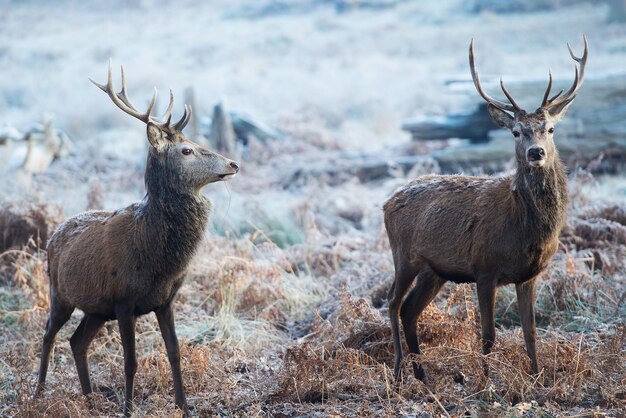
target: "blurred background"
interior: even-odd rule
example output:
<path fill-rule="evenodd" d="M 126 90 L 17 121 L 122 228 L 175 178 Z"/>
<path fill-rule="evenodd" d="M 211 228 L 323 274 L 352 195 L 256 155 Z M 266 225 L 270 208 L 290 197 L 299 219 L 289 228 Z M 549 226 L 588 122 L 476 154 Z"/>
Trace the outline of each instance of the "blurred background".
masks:
<path fill-rule="evenodd" d="M 0 325 L 3 348 L 0 352 L 0 415 L 32 416 L 33 405 L 23 397 L 32 382 L 48 304 L 45 253 L 38 248 L 60 220 L 90 208 L 113 210 L 140 200 L 145 192 L 143 180 L 147 148 L 145 125 L 119 110 L 88 78 L 105 83 L 110 58 L 116 90 L 121 86 L 119 66 L 124 65 L 130 97 L 139 110 L 146 109 L 155 86 L 159 93 L 155 115 L 164 113 L 170 87 L 174 93 L 174 120 L 181 116 L 184 102 L 193 106 L 193 117 L 185 132 L 189 138 L 240 162 L 241 171 L 231 182 L 211 184 L 203 191 L 215 204 L 207 241 L 200 249 L 177 300 L 178 328 L 187 370 L 197 381 L 189 397 L 201 415 L 227 414 L 256 405 L 269 414 L 321 414 L 397 416 L 399 409 L 410 415 L 472 412 L 484 407 L 495 416 L 510 413 L 520 401 L 545 401 L 550 414 L 578 415 L 583 408 L 617 408 L 623 402 L 626 298 L 626 8 L 625 0 L 461 0 L 439 1 L 377 0 L 188 0 L 36 1 L 0 0 Z M 382 204 L 396 189 L 415 176 L 432 173 L 508 174 L 514 167 L 512 134 L 493 125 L 469 75 L 468 45 L 474 38 L 478 69 L 488 95 L 504 99 L 498 83 L 501 75 L 516 101 L 530 113 L 540 105 L 551 69 L 555 91 L 570 88 L 575 69 L 566 44 L 580 57 L 585 33 L 590 43 L 584 86 L 556 130 L 556 143 L 569 171 L 571 205 L 558 254 L 541 278 L 537 310 L 544 380 L 528 375 L 513 290 L 504 287 L 497 298 L 498 344 L 492 366 L 495 389 L 486 390 L 480 376 L 477 312 L 471 285 L 449 285 L 425 313 L 420 326 L 427 371 L 439 377 L 432 391 L 410 379 L 397 395 L 386 383 L 392 351 L 385 308 L 393 267 L 382 219 Z M 115 326 L 108 326 L 93 351 L 94 373 L 108 384 L 122 386 L 121 351 Z M 65 386 L 55 397 L 75 404 L 76 416 L 86 415 L 65 336 L 56 349 L 65 354 L 50 377 L 51 387 Z M 164 366 L 156 372 L 166 382 L 155 388 L 140 379 L 139 386 L 152 395 L 137 406 L 148 416 L 170 416 L 169 373 Z M 139 353 L 144 365 L 165 360 L 154 319 L 140 319 Z M 324 409 L 329 390 L 361 399 Z M 119 413 L 115 399 L 108 399 L 99 415 Z M 468 376 L 465 387 L 456 385 L 459 369 Z M 435 392 L 439 401 L 421 402 Z"/>
<path fill-rule="evenodd" d="M 61 205 L 68 216 L 85 208 L 87 196 L 102 190 L 101 205 L 110 208 L 134 201 L 142 195 L 141 175 L 147 143 L 142 124 L 117 109 L 89 80 L 105 82 L 109 58 L 113 61 L 114 81 L 120 86 L 119 65 L 124 64 L 131 98 L 140 109 L 146 107 L 155 86 L 159 92 L 156 115 L 164 110 L 170 87 L 175 93 L 175 116 L 181 115 L 183 103 L 192 103 L 195 117 L 187 131 L 189 137 L 210 145 L 242 163 L 242 173 L 231 185 L 231 215 L 272 188 L 294 192 L 323 177 L 339 186 L 356 176 L 360 184 L 377 182 L 369 188 L 377 188 L 389 178 L 404 177 L 412 169 L 417 172 L 494 172 L 509 168 L 513 147 L 508 134 L 492 125 L 471 82 L 468 66 L 468 43 L 474 38 L 479 72 L 490 95 L 503 98 L 497 82 L 502 75 L 517 101 L 530 112 L 539 106 L 551 68 L 555 81 L 554 91 L 570 87 L 575 69 L 566 47 L 569 42 L 576 54 L 582 54 L 582 33 L 589 38 L 590 55 L 585 84 L 558 131 L 557 141 L 570 168 L 586 164 L 603 154 L 596 171 L 613 174 L 621 173 L 626 131 L 626 14 L 623 1 L 520 1 L 472 0 L 442 2 L 339 0 L 169 2 L 155 0 L 88 2 L 3 1 L 0 13 L 0 171 L 6 180 L 0 187 L 3 200 L 40 199 Z M 207 190 L 222 199 L 229 193 L 218 184 Z M 255 180 L 259 182 L 252 191 L 242 184 Z M 624 184 L 619 182 L 617 193 L 624 198 Z M 384 185 L 386 195 L 394 185 Z M 380 199 L 369 203 L 380 208 Z"/>

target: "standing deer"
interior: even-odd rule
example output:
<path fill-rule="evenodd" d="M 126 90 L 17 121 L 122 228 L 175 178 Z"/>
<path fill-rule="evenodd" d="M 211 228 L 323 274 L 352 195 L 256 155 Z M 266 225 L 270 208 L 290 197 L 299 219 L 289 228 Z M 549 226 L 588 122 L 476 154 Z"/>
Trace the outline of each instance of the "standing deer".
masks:
<path fill-rule="evenodd" d="M 50 354 L 57 332 L 67 322 L 76 307 L 86 313 L 70 340 L 82 390 L 85 395 L 92 392 L 88 369 L 87 352 L 89 345 L 106 321 L 117 319 L 124 352 L 125 392 L 124 416 L 130 416 L 133 406 L 133 387 L 137 364 L 135 349 L 135 323 L 138 316 L 155 312 L 165 345 L 172 372 L 176 405 L 189 414 L 182 383 L 179 348 L 175 330 L 172 302 L 183 281 L 186 269 L 204 234 L 212 204 L 200 192 L 205 185 L 234 176 L 239 170 L 237 163 L 201 147 L 187 139 L 182 132 L 191 117 L 191 108 L 185 105 L 183 117 L 172 126 L 173 95 L 171 91 L 169 105 L 161 121 L 153 119 L 151 112 L 156 100 L 156 89 L 146 112 L 141 114 L 129 100 L 122 66 L 122 90 L 114 93 L 110 62 L 106 86 L 90 80 L 108 95 L 115 105 L 128 114 L 147 124 L 147 137 L 150 144 L 145 175 L 146 195 L 142 201 L 116 211 L 92 211 L 79 214 L 65 221 L 54 233 L 48 243 L 48 270 L 50 278 L 50 315 L 45 329 L 36 396 L 40 393 L 45 383 Z"/>
<path fill-rule="evenodd" d="M 482 88 L 474 60 L 473 39 L 469 47 L 469 63 L 474 84 L 479 94 L 488 104 L 488 111 L 494 123 L 511 131 L 515 139 L 516 173 L 505 177 L 478 177 L 458 175 L 428 175 L 414 179 L 394 194 L 384 205 L 384 219 L 395 266 L 395 278 L 389 293 L 389 311 L 395 355 L 394 373 L 397 380 L 400 376 L 403 356 L 399 328 L 400 316 L 410 353 L 421 354 L 416 330 L 418 317 L 447 281 L 458 283 L 476 283 L 481 320 L 483 354 L 490 354 L 495 338 L 494 309 L 497 286 L 515 284 L 524 337 L 533 374 L 538 372 L 535 344 L 536 339 L 534 306 L 537 275 L 545 268 L 557 249 L 559 234 L 564 223 L 568 201 L 566 174 L 553 140 L 554 126 L 563 116 L 583 81 L 588 54 L 587 40 L 584 36 L 584 52 L 581 58 L 576 57 L 568 46 L 571 57 L 577 62 L 574 83 L 564 95 L 562 91 L 550 98 L 552 74 L 540 107 L 534 112 L 529 114 L 518 106 L 501 81 L 500 85 L 509 103 L 490 98 Z M 413 362 L 414 375 L 422 381 L 426 378 L 421 364 Z"/>

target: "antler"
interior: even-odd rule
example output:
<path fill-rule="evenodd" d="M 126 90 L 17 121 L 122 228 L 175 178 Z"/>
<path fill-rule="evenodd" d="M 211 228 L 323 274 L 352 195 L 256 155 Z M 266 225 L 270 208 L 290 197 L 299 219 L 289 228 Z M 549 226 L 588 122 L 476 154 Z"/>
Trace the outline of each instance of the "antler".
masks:
<path fill-rule="evenodd" d="M 479 94 L 490 104 L 502 110 L 514 112 L 523 111 L 517 104 L 512 97 L 504 85 L 504 84 L 501 78 L 500 83 L 501 87 L 510 104 L 495 99 L 486 94 L 481 85 L 479 76 L 475 66 L 473 43 L 473 39 L 472 38 L 469 48 L 469 58 L 470 68 L 474 84 Z"/>
<path fill-rule="evenodd" d="M 157 121 L 152 118 L 151 113 L 157 98 L 157 90 L 155 86 L 153 96 L 145 113 L 139 112 L 131 102 L 127 94 L 127 90 L 124 69 L 121 65 L 121 73 L 122 89 L 118 94 L 113 90 L 112 73 L 112 60 L 109 61 L 107 84 L 105 85 L 100 84 L 90 78 L 91 82 L 103 91 L 110 97 L 114 104 L 126 113 L 138 119 L 146 124 L 150 122 L 155 124 L 162 130 L 170 133 L 181 132 L 187 124 L 191 116 L 192 111 L 191 106 L 184 104 L 184 113 L 180 120 L 173 126 L 171 126 L 171 119 L 174 98 L 172 90 L 170 90 L 170 100 L 166 111 L 162 117 L 161 121 Z"/>
<path fill-rule="evenodd" d="M 564 102 L 573 100 L 574 96 L 573 96 L 580 87 L 583 82 L 588 55 L 588 44 L 586 36 L 583 33 L 584 47 L 583 57 L 577 57 L 576 58 L 568 42 L 567 46 L 571 57 L 578 64 L 575 64 L 575 78 L 573 84 L 567 92 L 561 96 L 562 90 L 556 95 L 549 99 L 548 98 L 552 84 L 552 77 L 551 72 L 549 83 L 542 102 L 541 107 L 547 109 L 558 105 Z"/>

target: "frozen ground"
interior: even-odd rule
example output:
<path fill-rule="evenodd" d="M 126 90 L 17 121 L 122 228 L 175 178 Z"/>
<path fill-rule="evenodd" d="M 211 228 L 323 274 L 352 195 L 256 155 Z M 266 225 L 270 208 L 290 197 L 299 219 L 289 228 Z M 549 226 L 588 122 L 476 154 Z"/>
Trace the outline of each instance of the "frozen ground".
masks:
<path fill-rule="evenodd" d="M 501 292 L 498 302 L 500 342 L 493 362 L 494 378 L 486 382 L 473 373 L 479 371 L 476 313 L 471 286 L 450 286 L 426 315 L 421 330 L 427 348 L 425 361 L 438 381 L 427 387 L 409 378 L 397 392 L 388 385 L 391 350 L 383 296 L 392 274 L 392 263 L 381 220 L 382 201 L 419 170 L 364 184 L 357 178 L 297 177 L 298 168 L 331 161 L 339 151 L 387 154 L 391 147 L 424 153 L 442 144 L 412 145 L 400 126 L 405 118 L 462 111 L 479 99 L 470 83 L 446 84 L 451 80 L 469 80 L 467 46 L 474 37 L 482 77 L 493 90 L 500 74 L 507 80 L 546 80 L 551 67 L 558 89 L 571 83 L 573 68 L 565 43 L 580 51 L 584 32 L 591 43 L 587 79 L 626 72 L 626 24 L 611 21 L 606 4 L 591 2 L 521 14 L 467 13 L 467 2 L 399 1 L 390 7 L 356 7 L 390 2 L 299 0 L 292 1 L 118 1 L 94 3 L 0 0 L 0 124 L 26 131 L 45 114 L 74 140 L 75 153 L 54 163 L 47 172 L 31 177 L 1 170 L 0 202 L 57 204 L 67 217 L 92 206 L 113 209 L 142 198 L 146 147 L 144 125 L 120 112 L 87 78 L 104 81 L 108 59 L 125 66 L 131 97 L 138 106 L 146 105 L 153 86 L 159 87 L 161 109 L 168 87 L 176 94 L 175 113 L 181 110 L 186 87 L 194 88 L 199 117 L 207 118 L 218 100 L 287 134 L 285 140 L 252 145 L 251 158 L 241 160 L 241 148 L 232 157 L 242 161 L 242 172 L 230 182 L 205 188 L 216 207 L 208 240 L 199 252 L 177 304 L 178 321 L 191 401 L 199 414 L 282 416 L 462 414 L 464 410 L 505 414 L 542 413 L 573 415 L 598 408 L 610 416 L 623 411 L 624 359 L 625 224 L 626 184 L 623 175 L 591 179 L 583 172 L 572 179 L 573 205 L 564 246 L 544 278 L 539 307 L 544 373 L 540 382 L 528 373 L 515 311 L 513 290 Z M 0 359 L 1 415 L 83 416 L 88 409 L 81 397 L 66 338 L 77 324 L 78 313 L 60 337 L 48 395 L 41 403 L 28 402 L 47 307 L 44 253 L 12 259 L 7 269 L 16 269 L 13 282 L 0 285 Z M 140 414 L 156 417 L 172 413 L 169 374 L 153 317 L 140 320 Z M 120 338 L 112 324 L 95 343 L 92 362 L 96 379 L 119 392 L 122 379 Z M 119 398 L 97 396 L 100 416 L 118 413 Z M 469 377 L 466 387 L 454 384 L 452 378 L 457 366 Z"/>

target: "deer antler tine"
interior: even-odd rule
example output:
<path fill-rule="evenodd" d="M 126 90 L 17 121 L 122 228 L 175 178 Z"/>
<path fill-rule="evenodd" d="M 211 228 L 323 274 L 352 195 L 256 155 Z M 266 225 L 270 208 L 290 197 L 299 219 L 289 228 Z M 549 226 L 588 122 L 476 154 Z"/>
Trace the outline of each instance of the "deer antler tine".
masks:
<path fill-rule="evenodd" d="M 476 88 L 481 97 L 486 101 L 491 104 L 503 110 L 510 111 L 514 112 L 519 109 L 517 105 L 513 106 L 513 101 L 511 105 L 492 98 L 485 93 L 481 85 L 479 75 L 477 69 L 476 71 L 473 44 L 473 37 L 469 47 L 469 57 L 470 69 L 473 81 Z"/>
<path fill-rule="evenodd" d="M 187 125 L 190 120 L 192 116 L 192 109 L 191 105 L 188 105 L 188 113 L 187 118 L 186 118 L 184 123 L 183 128 Z"/>
<path fill-rule="evenodd" d="M 483 91 L 480 83 L 480 79 L 477 71 L 475 67 L 474 46 L 473 41 L 473 37 L 470 42 L 469 53 L 470 69 L 474 84 L 477 89 L 479 93 L 486 101 L 490 101 L 490 97 Z"/>
<path fill-rule="evenodd" d="M 186 119 L 185 120 L 183 128 L 186 126 L 191 118 L 192 114 L 192 106 L 190 105 L 188 105 L 188 114 Z"/>
<path fill-rule="evenodd" d="M 121 75 L 121 80 L 122 86 L 121 93 L 123 93 L 125 94 L 127 90 L 126 86 L 125 73 L 123 65 L 120 65 Z"/>
<path fill-rule="evenodd" d="M 108 68 L 107 85 L 106 83 L 107 89 L 107 90 L 112 88 L 113 84 L 112 79 L 112 59 L 109 59 Z"/>
<path fill-rule="evenodd" d="M 576 57 L 573 52 L 568 42 L 567 45 L 571 58 L 579 63 L 584 59 L 586 60 L 588 53 L 588 44 L 587 40 L 586 35 L 583 34 L 584 46 L 583 56 L 581 57 Z"/>
<path fill-rule="evenodd" d="M 123 65 L 120 66 L 121 72 L 121 79 L 122 87 L 120 92 L 116 94 L 117 96 L 125 105 L 134 110 L 136 110 L 135 106 L 132 104 L 128 96 L 125 75 L 125 73 Z"/>
<path fill-rule="evenodd" d="M 558 100 L 559 102 L 564 100 L 567 98 L 576 91 L 579 86 L 579 72 L 578 67 L 575 63 L 575 76 L 574 81 L 572 85 L 564 95 Z"/>
<path fill-rule="evenodd" d="M 505 95 L 511 103 L 512 106 L 514 107 L 517 112 L 518 110 L 519 112 L 520 108 L 516 103 L 513 98 L 504 85 L 502 77 L 500 79 L 500 85 Z"/>
<path fill-rule="evenodd" d="M 579 89 L 583 82 L 588 56 L 588 42 L 586 37 L 583 33 L 584 49 L 582 57 L 577 57 L 568 43 L 567 45 L 570 56 L 575 62 L 575 78 L 572 85 L 562 96 L 558 95 L 548 100 L 546 107 L 556 106 L 566 101 L 571 101 L 570 98 Z"/>
<path fill-rule="evenodd" d="M 576 57 L 573 52 L 573 51 L 570 46 L 569 42 L 567 42 L 567 47 L 570 55 L 572 59 L 573 59 L 578 62 L 580 61 L 580 58 Z"/>
<path fill-rule="evenodd" d="M 575 78 L 573 83 L 571 87 L 561 97 L 562 90 L 555 96 L 548 101 L 548 106 L 552 106 L 561 103 L 567 99 L 570 95 L 576 91 L 578 87 L 579 77 L 579 73 L 578 68 L 575 63 Z"/>
<path fill-rule="evenodd" d="M 145 113 L 145 114 L 149 120 L 150 118 L 151 112 L 153 107 L 156 102 L 157 96 L 157 89 L 155 85 L 154 90 L 154 92 L 151 100 L 149 104 L 148 108 Z"/>
<path fill-rule="evenodd" d="M 561 95 L 561 92 L 562 94 L 564 90 L 562 88 L 558 93 L 553 96 L 548 100 L 548 104 L 554 100 Z"/>
<path fill-rule="evenodd" d="M 192 110 L 191 105 L 187 105 L 186 107 L 187 111 L 185 114 L 185 118 L 183 123 L 180 128 L 180 130 L 184 129 L 185 127 L 188 123 L 192 115 Z"/>
<path fill-rule="evenodd" d="M 582 83 L 584 78 L 584 74 L 588 57 L 588 42 L 586 37 L 583 33 L 584 48 L 583 55 L 579 58 L 574 56 L 568 44 L 568 48 L 571 56 L 580 66 L 580 71 L 579 84 L 577 88 L 578 89 Z"/>
<path fill-rule="evenodd" d="M 551 70 L 549 70 L 549 82 L 542 101 L 541 107 L 545 107 L 548 102 L 548 100 L 550 92 L 552 85 L 553 80 L 551 72 Z"/>
<path fill-rule="evenodd" d="M 105 85 L 100 84 L 91 78 L 89 77 L 88 79 L 97 87 L 102 90 L 102 91 L 107 92 L 106 87 Z"/>
<path fill-rule="evenodd" d="M 186 124 L 185 119 L 187 118 L 188 108 L 188 107 L 185 103 L 184 108 L 184 112 L 180 120 L 175 124 L 173 128 L 176 130 L 182 131 L 184 128 Z"/>
<path fill-rule="evenodd" d="M 474 46 L 472 37 L 469 49 L 469 53 L 470 69 L 474 84 L 476 88 L 479 93 L 486 101 L 490 102 L 491 98 L 483 91 L 480 81 L 479 75 L 475 67 Z"/>
<path fill-rule="evenodd" d="M 184 113 L 180 120 L 175 124 L 173 128 L 177 131 L 182 131 L 185 127 L 190 119 L 192 110 L 191 108 L 192 107 L 185 104 L 184 107 Z"/>
<path fill-rule="evenodd" d="M 106 93 L 107 91 L 107 86 L 99 83 L 94 80 L 93 79 L 89 77 L 88 79 L 97 87 Z M 109 60 L 109 67 L 110 69 L 111 61 L 111 60 Z"/>
<path fill-rule="evenodd" d="M 163 115 L 161 119 L 167 121 L 164 123 L 168 126 L 169 126 L 171 119 L 171 114 L 172 114 L 174 99 L 173 92 L 170 88 L 170 100 L 166 111 Z"/>

